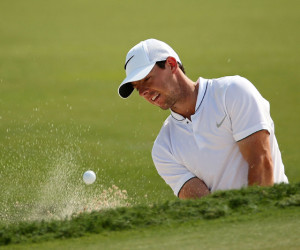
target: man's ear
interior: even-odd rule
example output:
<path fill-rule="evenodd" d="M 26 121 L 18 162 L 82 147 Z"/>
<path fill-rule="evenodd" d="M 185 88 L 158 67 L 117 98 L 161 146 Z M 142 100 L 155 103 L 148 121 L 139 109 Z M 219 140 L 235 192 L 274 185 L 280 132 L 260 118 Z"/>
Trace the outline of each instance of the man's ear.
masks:
<path fill-rule="evenodd" d="M 166 61 L 166 63 L 169 67 L 170 66 L 172 72 L 175 72 L 177 70 L 178 66 L 176 59 L 173 57 L 168 57 Z"/>

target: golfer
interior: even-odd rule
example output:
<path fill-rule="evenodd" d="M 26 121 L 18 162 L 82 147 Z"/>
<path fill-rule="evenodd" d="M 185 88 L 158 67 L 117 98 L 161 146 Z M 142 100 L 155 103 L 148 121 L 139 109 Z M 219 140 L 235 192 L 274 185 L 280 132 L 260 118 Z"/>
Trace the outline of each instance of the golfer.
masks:
<path fill-rule="evenodd" d="M 265 100 L 251 82 L 240 76 L 228 76 L 216 79 L 208 79 L 200 78 L 195 82 L 187 77 L 180 59 L 176 52 L 164 42 L 154 39 L 148 39 L 137 44 L 128 52 L 125 62 L 126 78 L 120 85 L 118 90 L 121 97 L 126 98 L 136 89 L 141 97 L 164 110 L 169 109 L 171 113 L 164 123 L 154 143 L 152 151 L 152 157 L 158 173 L 172 189 L 175 195 L 182 199 L 199 198 L 217 190 L 238 189 L 250 185 L 270 186 L 275 183 L 288 182 L 277 141 L 274 132 L 274 125 L 270 115 L 269 101 Z"/>

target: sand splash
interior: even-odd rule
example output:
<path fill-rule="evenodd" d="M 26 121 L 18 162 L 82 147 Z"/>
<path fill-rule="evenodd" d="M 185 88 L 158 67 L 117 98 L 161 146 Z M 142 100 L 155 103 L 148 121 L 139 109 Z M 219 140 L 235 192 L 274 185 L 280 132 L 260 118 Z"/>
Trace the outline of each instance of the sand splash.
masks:
<path fill-rule="evenodd" d="M 70 164 L 70 159 L 67 161 L 68 165 L 67 169 L 65 160 L 69 158 L 69 156 L 65 156 L 65 158 L 57 163 L 55 167 L 51 170 L 47 181 L 42 187 L 38 193 L 36 201 L 34 203 L 35 205 L 27 218 L 29 220 L 35 220 L 62 219 L 78 213 L 95 211 L 122 206 L 130 206 L 126 189 L 122 190 L 114 184 L 109 188 L 101 186 L 96 189 L 83 183 L 81 176 L 77 181 L 72 179 L 76 170 L 76 165 Z"/>
<path fill-rule="evenodd" d="M 114 185 L 110 187 L 98 186 L 96 188 L 91 185 L 86 185 L 80 178 L 76 181 L 72 180 L 76 168 L 69 163 L 67 168 L 62 162 L 50 170 L 46 178 L 47 182 L 41 184 L 32 201 L 26 203 L 17 201 L 14 201 L 11 205 L 6 204 L 5 208 L 2 212 L 1 218 L 2 222 L 8 223 L 24 221 L 40 220 L 63 219 L 84 212 L 99 211 L 105 209 L 113 208 L 123 206 L 130 206 L 128 195 L 126 190 L 121 190 L 118 186 Z"/>
<path fill-rule="evenodd" d="M 64 219 L 69 216 L 83 212 L 113 208 L 120 206 L 130 206 L 130 202 L 126 190 L 121 190 L 118 186 L 110 184 L 103 185 L 106 181 L 100 166 L 96 167 L 98 161 L 97 155 L 90 155 L 88 150 L 82 151 L 86 144 L 84 140 L 84 136 L 89 134 L 89 128 L 77 127 L 72 127 L 73 134 L 70 131 L 70 127 L 57 127 L 52 124 L 48 124 L 48 126 L 42 130 L 39 125 L 29 128 L 25 126 L 14 129 L 10 129 L 7 135 L 1 143 L 0 174 L 1 181 L 0 186 L 0 223 L 6 224 L 23 221 L 36 220 Z M 82 179 L 82 174 L 87 170 L 86 165 L 97 173 L 97 181 L 91 185 L 86 185 Z M 79 135 L 75 136 L 74 131 Z M 101 147 L 96 149 L 100 151 Z"/>

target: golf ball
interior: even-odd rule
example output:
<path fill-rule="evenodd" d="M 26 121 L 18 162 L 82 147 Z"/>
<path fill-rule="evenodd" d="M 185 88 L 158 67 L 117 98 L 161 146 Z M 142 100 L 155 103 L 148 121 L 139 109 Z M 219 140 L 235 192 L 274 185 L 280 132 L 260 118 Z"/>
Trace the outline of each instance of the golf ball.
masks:
<path fill-rule="evenodd" d="M 94 183 L 96 179 L 96 174 L 91 170 L 86 171 L 83 175 L 83 180 L 85 183 L 89 185 L 90 184 Z"/>

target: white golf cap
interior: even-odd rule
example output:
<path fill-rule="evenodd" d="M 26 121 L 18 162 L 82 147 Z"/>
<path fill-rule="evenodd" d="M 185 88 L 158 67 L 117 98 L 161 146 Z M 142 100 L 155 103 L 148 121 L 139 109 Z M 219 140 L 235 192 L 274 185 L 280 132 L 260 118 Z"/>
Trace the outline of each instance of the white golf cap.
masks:
<path fill-rule="evenodd" d="M 170 56 L 176 58 L 177 62 L 181 63 L 179 57 L 175 51 L 167 44 L 161 41 L 154 39 L 149 39 L 139 43 L 132 48 L 127 54 L 124 67 L 126 71 L 126 77 L 120 85 L 118 90 L 119 94 L 122 98 L 126 98 L 130 96 L 130 95 L 134 89 L 131 82 L 140 80 L 147 76 L 157 62 L 166 60 Z"/>

